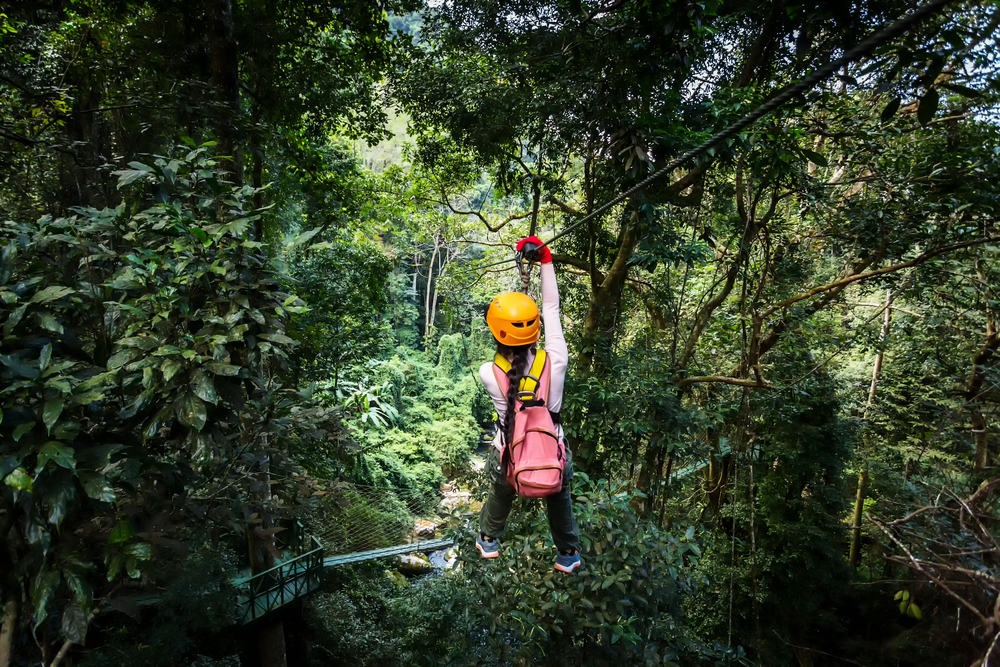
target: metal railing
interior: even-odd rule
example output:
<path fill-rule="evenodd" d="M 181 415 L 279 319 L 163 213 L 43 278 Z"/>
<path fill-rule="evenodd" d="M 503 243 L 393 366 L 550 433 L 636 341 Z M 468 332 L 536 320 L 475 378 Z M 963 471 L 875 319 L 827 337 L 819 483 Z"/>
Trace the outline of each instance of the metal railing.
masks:
<path fill-rule="evenodd" d="M 300 554 L 265 571 L 234 582 L 238 590 L 238 603 L 240 607 L 240 624 L 249 623 L 289 603 L 302 598 L 320 588 L 320 578 L 324 563 L 324 549 L 316 538 L 305 534 L 301 523 L 294 521 L 286 539 L 277 540 L 281 546 L 291 554 Z"/>

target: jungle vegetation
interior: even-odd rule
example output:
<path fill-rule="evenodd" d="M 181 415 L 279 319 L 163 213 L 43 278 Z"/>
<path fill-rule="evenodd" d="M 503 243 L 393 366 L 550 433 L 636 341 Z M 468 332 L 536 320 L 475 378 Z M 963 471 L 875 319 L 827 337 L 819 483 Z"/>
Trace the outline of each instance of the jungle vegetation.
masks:
<path fill-rule="evenodd" d="M 363 524 L 384 520 L 379 546 L 400 542 L 412 526 L 411 493 L 435 499 L 449 479 L 484 492 L 470 464 L 493 415 L 472 371 L 494 351 L 482 312 L 494 294 L 521 287 L 509 259 L 518 238 L 552 237 L 915 6 L 910 0 L 446 0 L 41 0 L 0 4 L 0 667 L 234 665 L 684 665 L 985 667 L 1000 660 L 1000 227 L 997 39 L 1000 5 L 956 0 L 694 162 L 662 177 L 552 245 L 572 360 L 562 414 L 578 470 L 573 490 L 585 545 L 581 573 L 557 578 L 544 514 L 527 502 L 514 512 L 501 566 L 476 559 L 473 524 L 456 523 L 459 569 L 409 582 L 386 576 L 385 562 L 326 571 L 320 591 L 280 619 L 247 631 L 236 624 L 235 577 L 274 566 L 284 525 L 336 534 L 335 496 Z M 354 487 L 378 492 L 349 500 Z"/>

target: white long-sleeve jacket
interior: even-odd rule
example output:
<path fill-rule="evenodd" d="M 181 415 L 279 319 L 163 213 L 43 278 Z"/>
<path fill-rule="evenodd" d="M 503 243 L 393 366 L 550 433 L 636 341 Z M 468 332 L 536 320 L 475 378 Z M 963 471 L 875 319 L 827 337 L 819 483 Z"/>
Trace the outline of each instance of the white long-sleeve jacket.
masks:
<path fill-rule="evenodd" d="M 551 263 L 541 264 L 540 272 L 542 293 L 542 306 L 541 311 L 545 343 L 544 348 L 548 356 L 551 370 L 547 407 L 552 413 L 558 413 L 561 408 L 566 371 L 568 364 L 568 350 L 561 324 L 558 290 L 554 268 Z M 506 397 L 499 386 L 493 372 L 493 360 L 482 364 L 479 370 L 479 377 L 492 398 L 500 423 L 504 422 L 507 408 Z M 503 450 L 499 431 L 494 438 L 493 444 L 497 449 Z M 534 353 L 529 353 L 527 362 L 529 367 L 534 358 Z M 555 425 L 559 436 L 563 436 L 562 425 Z"/>

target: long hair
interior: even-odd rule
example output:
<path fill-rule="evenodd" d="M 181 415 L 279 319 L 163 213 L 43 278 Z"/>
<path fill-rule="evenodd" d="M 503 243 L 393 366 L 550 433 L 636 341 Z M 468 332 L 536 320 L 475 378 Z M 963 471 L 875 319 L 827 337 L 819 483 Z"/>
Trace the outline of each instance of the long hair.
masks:
<path fill-rule="evenodd" d="M 509 346 L 497 341 L 497 352 L 504 356 L 512 352 L 513 358 L 510 371 L 506 374 L 509 381 L 506 398 L 507 407 L 503 425 L 503 434 L 505 442 L 510 443 L 513 437 L 515 414 L 515 402 L 521 380 L 528 371 L 527 364 L 529 351 L 534 347 L 534 343 L 517 346 Z"/>

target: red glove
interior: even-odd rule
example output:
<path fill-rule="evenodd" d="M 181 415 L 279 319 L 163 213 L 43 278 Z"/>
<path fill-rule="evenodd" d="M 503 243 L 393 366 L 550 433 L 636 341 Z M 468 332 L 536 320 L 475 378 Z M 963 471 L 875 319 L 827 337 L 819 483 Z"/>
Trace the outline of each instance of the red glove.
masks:
<path fill-rule="evenodd" d="M 548 247 L 544 246 L 537 249 L 534 254 L 538 261 L 543 264 L 550 263 L 552 262 L 552 258 L 551 253 Z M 536 235 L 522 239 L 516 246 L 516 250 L 520 252 L 526 243 L 531 243 L 537 246 L 542 246 L 543 242 Z"/>

